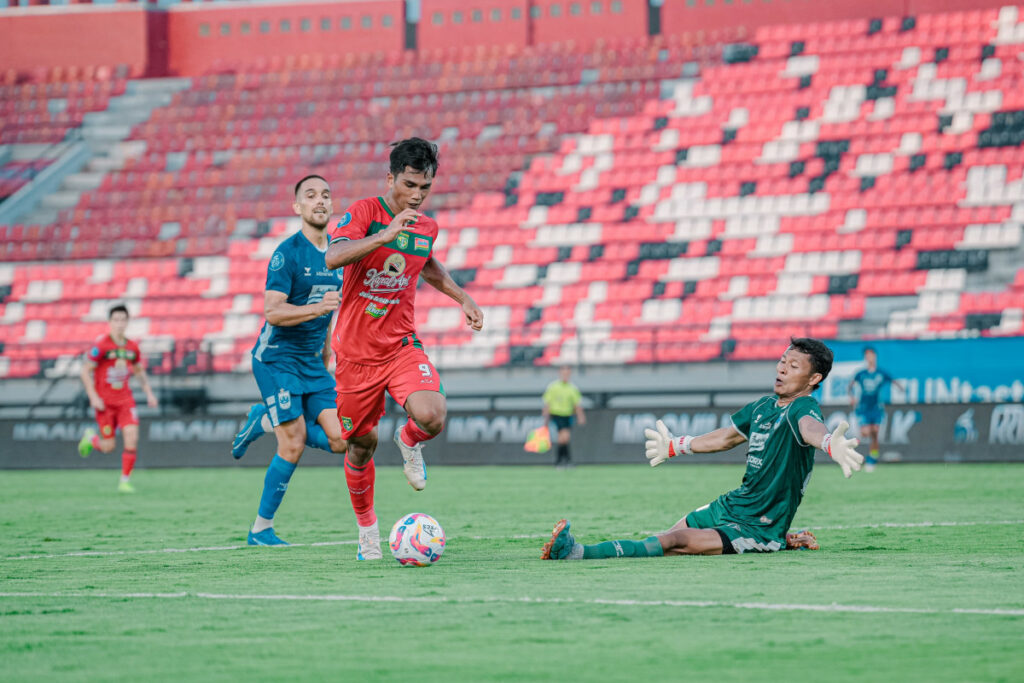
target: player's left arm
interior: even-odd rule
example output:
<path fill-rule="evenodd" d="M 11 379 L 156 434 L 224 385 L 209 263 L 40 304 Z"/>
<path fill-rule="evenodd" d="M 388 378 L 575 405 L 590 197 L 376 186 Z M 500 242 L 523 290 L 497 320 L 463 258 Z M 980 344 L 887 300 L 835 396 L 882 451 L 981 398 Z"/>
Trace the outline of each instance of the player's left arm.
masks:
<path fill-rule="evenodd" d="M 576 419 L 579 425 L 582 426 L 586 424 L 586 418 L 582 403 L 582 397 L 577 388 L 575 394 L 575 411 Z"/>
<path fill-rule="evenodd" d="M 901 391 L 905 391 L 905 385 L 901 382 L 892 376 L 888 373 L 883 371 L 885 379 L 890 383 L 895 386 Z"/>
<path fill-rule="evenodd" d="M 333 337 L 333 333 L 338 317 L 338 310 L 336 309 L 333 314 L 330 322 L 328 326 L 322 352 L 322 359 L 325 367 L 329 372 L 332 355 L 332 350 L 331 341 Z"/>
<path fill-rule="evenodd" d="M 147 405 L 155 409 L 159 404 L 150 384 L 147 374 L 141 362 L 134 364 L 133 372 L 138 379 L 147 397 Z"/>
<path fill-rule="evenodd" d="M 864 459 L 862 455 L 855 450 L 859 443 L 857 439 L 847 439 L 845 435 L 850 426 L 846 421 L 842 421 L 833 432 L 829 433 L 824 423 L 810 415 L 804 415 L 799 419 L 798 426 L 801 437 L 806 444 L 823 451 L 839 464 L 845 477 L 849 478 L 853 471 L 859 471 Z"/>
<path fill-rule="evenodd" d="M 426 282 L 461 305 L 468 326 L 477 331 L 482 329 L 484 316 L 483 312 L 470 295 L 457 284 L 444 267 L 432 255 L 427 261 L 420 274 Z"/>

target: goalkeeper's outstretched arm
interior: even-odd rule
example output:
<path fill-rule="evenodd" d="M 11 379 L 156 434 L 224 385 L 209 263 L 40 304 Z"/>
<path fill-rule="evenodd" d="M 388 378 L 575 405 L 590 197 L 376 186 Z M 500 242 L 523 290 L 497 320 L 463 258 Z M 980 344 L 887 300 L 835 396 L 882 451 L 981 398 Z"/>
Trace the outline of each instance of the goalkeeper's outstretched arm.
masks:
<path fill-rule="evenodd" d="M 806 443 L 815 448 L 819 448 L 831 457 L 842 469 L 844 476 L 849 478 L 853 471 L 859 471 L 863 463 L 864 457 L 855 450 L 859 443 L 858 439 L 848 439 L 844 436 L 849 428 L 848 422 L 842 421 L 833 432 L 829 433 L 826 426 L 820 421 L 812 417 L 806 415 L 799 420 L 799 429 L 802 437 Z"/>
<path fill-rule="evenodd" d="M 660 464 L 670 458 L 681 454 L 706 453 L 725 451 L 747 440 L 735 427 L 731 426 L 718 429 L 700 436 L 687 436 L 675 437 L 669 432 L 663 421 L 657 420 L 656 429 L 645 429 L 645 441 L 646 455 L 652 467 Z"/>

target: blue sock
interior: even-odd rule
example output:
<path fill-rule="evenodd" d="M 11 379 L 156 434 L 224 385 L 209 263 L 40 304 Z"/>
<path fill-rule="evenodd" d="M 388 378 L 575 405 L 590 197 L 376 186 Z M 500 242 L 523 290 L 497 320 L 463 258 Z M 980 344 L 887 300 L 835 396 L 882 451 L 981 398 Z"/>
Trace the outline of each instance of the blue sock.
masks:
<path fill-rule="evenodd" d="M 332 452 L 327 436 L 323 428 L 317 423 L 307 424 L 307 433 L 305 443 L 315 448 L 329 452 Z"/>
<path fill-rule="evenodd" d="M 287 489 L 288 483 L 297 465 L 285 460 L 276 454 L 267 469 L 264 482 L 264 486 L 259 505 L 258 515 L 266 519 L 272 519 L 282 500 Z"/>

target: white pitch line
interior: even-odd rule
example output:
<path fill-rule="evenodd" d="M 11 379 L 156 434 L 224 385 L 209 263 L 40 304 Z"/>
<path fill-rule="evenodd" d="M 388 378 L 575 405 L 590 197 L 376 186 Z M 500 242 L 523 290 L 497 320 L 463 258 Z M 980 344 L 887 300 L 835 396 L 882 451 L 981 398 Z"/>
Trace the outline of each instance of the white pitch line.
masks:
<path fill-rule="evenodd" d="M 227 551 L 245 549 L 251 547 L 246 545 L 232 545 L 185 548 L 172 548 L 140 550 L 100 551 L 77 551 L 65 553 L 13 556 L 0 559 L 4 561 L 63 558 L 68 557 L 95 557 L 202 552 Z M 1024 520 L 998 520 L 997 521 L 943 522 L 880 523 L 853 525 L 812 525 L 805 527 L 812 530 L 841 530 L 887 528 L 915 528 L 1005 525 L 1024 525 Z M 521 534 L 505 536 L 470 536 L 462 537 L 471 540 L 523 540 L 549 538 L 551 533 Z M 293 543 L 289 547 L 319 547 L 357 544 L 357 540 L 328 541 L 308 543 Z M 639 532 L 648 535 L 660 533 L 665 529 Z M 803 525 L 793 525 L 797 529 Z"/>
<path fill-rule="evenodd" d="M 39 592 L 0 592 L 0 598 L 47 598 L 70 599 L 84 598 L 129 599 L 183 599 L 244 601 L 395 603 L 469 604 L 480 603 L 527 604 L 571 604 L 628 607 L 730 608 L 751 610 L 844 613 L 924 614 L 947 615 L 1024 616 L 1024 608 L 958 608 L 944 609 L 871 605 L 817 604 L 666 600 L 640 600 L 593 598 L 589 599 L 485 596 L 475 597 L 341 595 L 337 594 L 305 595 L 275 594 L 268 595 L 177 592 L 173 593 Z"/>
<path fill-rule="evenodd" d="M 81 551 L 55 554 L 29 555 L 15 556 L 1 559 L 12 560 L 48 559 L 67 557 L 94 557 L 178 553 L 225 551 L 247 549 L 251 547 L 247 545 L 233 545 L 229 546 L 218 546 L 183 548 L 172 548 L 140 550 L 106 551 Z M 356 544 L 358 540 L 343 540 L 341 541 L 329 541 L 309 543 L 294 543 L 286 547 L 312 547 L 346 545 Z"/>

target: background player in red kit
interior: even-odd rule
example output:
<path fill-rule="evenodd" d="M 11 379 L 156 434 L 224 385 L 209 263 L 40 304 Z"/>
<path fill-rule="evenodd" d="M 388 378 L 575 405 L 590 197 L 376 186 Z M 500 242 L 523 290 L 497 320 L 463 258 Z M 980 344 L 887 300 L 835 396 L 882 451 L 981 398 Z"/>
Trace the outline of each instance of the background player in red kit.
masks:
<path fill-rule="evenodd" d="M 134 491 L 129 479 L 135 463 L 138 440 L 138 419 L 129 380 L 133 373 L 138 378 L 151 408 L 158 405 L 143 366 L 142 357 L 138 344 L 125 336 L 130 313 L 124 305 L 115 305 L 109 312 L 109 333 L 98 337 L 85 356 L 81 376 L 91 406 L 95 411 L 99 433 L 90 428 L 86 429 L 78 445 L 80 456 L 87 457 L 96 447 L 105 454 L 114 451 L 116 430 L 121 428 L 124 447 L 119 491 L 129 493 Z"/>
<path fill-rule="evenodd" d="M 339 420 L 349 447 L 345 462 L 346 477 L 359 529 L 359 559 L 381 558 L 378 526 L 373 504 L 374 465 L 372 459 L 377 443 L 377 425 L 385 410 L 385 390 L 408 412 L 409 420 L 397 428 L 393 437 L 403 457 L 405 475 L 415 490 L 422 490 L 427 482 L 421 444 L 442 432 L 446 416 L 446 403 L 439 377 L 415 333 L 415 291 L 419 277 L 461 305 L 467 325 L 477 331 L 483 328 L 483 312 L 431 254 L 439 230 L 435 220 L 419 212 L 430 191 L 438 167 L 437 146 L 421 138 L 411 138 L 395 144 L 391 153 L 386 195 L 355 202 L 334 229 L 326 257 L 327 268 L 345 267 L 345 276 L 332 346 L 337 358 L 336 381 Z"/>

